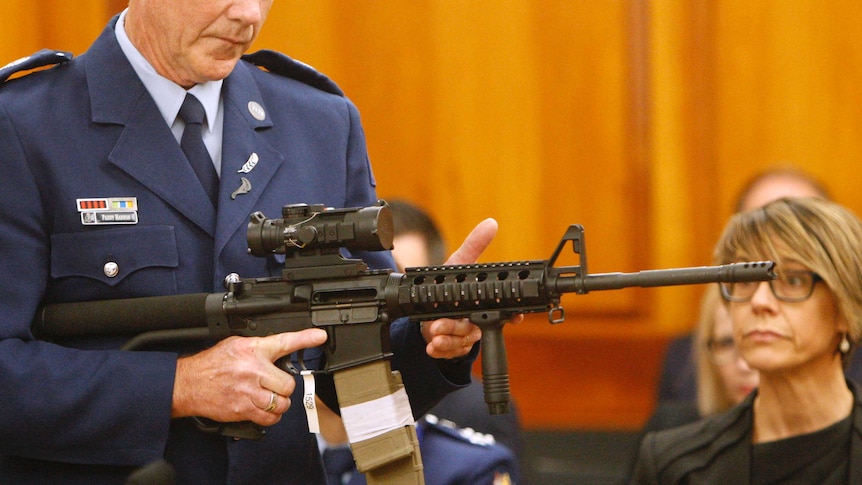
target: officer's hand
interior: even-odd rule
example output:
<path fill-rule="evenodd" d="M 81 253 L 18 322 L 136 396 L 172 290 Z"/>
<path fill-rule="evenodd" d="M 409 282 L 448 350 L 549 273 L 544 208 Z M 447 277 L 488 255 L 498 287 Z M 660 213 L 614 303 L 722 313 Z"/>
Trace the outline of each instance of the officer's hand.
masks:
<path fill-rule="evenodd" d="M 475 343 L 481 339 L 481 329 L 466 319 L 440 319 L 430 322 L 422 322 L 421 328 L 423 336 L 427 342 L 426 351 L 430 357 L 449 359 L 461 357 L 469 353 Z M 462 244 L 449 258 L 445 264 L 451 265 L 476 263 L 479 257 L 488 246 L 496 234 L 498 227 L 497 222 L 493 219 L 486 219 L 478 224 L 470 233 Z"/>
<path fill-rule="evenodd" d="M 223 422 L 251 421 L 264 426 L 275 424 L 290 405 L 290 397 L 295 387 L 294 377 L 275 366 L 274 362 L 279 358 L 301 349 L 317 347 L 326 341 L 326 332 L 319 329 L 307 329 L 299 332 L 282 333 L 265 337 L 230 337 L 220 341 L 214 346 L 200 353 L 178 359 L 173 396 L 172 417 L 200 416 Z"/>

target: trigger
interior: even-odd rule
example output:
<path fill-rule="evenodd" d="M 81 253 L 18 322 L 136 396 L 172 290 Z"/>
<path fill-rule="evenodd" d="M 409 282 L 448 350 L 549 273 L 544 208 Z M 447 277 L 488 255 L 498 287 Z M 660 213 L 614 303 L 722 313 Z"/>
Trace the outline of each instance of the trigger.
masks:
<path fill-rule="evenodd" d="M 290 355 L 279 358 L 276 362 L 275 361 L 276 366 L 281 369 L 295 376 L 300 375 L 301 371 L 294 366 L 291 360 Z M 302 359 L 300 355 L 299 360 L 302 363 Z M 304 369 L 304 364 L 302 364 L 302 368 Z"/>
<path fill-rule="evenodd" d="M 300 372 L 308 370 L 305 364 L 304 359 L 304 349 L 300 349 L 296 352 L 297 356 L 297 360 L 299 364 L 300 368 Z"/>

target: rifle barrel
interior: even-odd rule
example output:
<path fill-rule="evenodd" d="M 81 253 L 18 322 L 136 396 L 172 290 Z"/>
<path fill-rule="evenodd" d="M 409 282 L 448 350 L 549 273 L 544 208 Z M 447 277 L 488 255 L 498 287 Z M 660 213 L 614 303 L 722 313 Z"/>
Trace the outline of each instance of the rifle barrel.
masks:
<path fill-rule="evenodd" d="M 651 287 L 685 285 L 719 282 L 743 282 L 764 281 L 775 278 L 773 262 L 748 262 L 727 264 L 727 265 L 640 271 L 635 273 L 611 273 L 588 275 L 584 278 L 584 290 L 589 291 L 619 289 L 629 287 Z"/>

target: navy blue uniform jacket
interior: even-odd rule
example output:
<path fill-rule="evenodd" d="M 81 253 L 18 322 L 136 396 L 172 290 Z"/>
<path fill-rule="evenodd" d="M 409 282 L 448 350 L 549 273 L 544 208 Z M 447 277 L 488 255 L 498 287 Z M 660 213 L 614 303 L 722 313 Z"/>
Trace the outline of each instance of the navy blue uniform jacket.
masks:
<path fill-rule="evenodd" d="M 51 70 L 33 73 L 0 86 L 0 243 L 3 279 L 0 304 L 0 483 L 119 483 L 135 467 L 166 457 L 178 469 L 178 483 L 320 483 L 324 480 L 316 443 L 308 431 L 302 407 L 295 404 L 261 441 L 235 441 L 202 433 L 185 421 L 169 419 L 177 353 L 169 352 L 128 352 L 116 350 L 123 342 L 91 339 L 53 343 L 34 340 L 29 327 L 39 303 L 223 291 L 222 278 L 233 271 L 244 277 L 280 276 L 279 260 L 247 256 L 246 227 L 250 213 L 260 210 L 269 217 L 280 217 L 283 204 L 319 203 L 334 207 L 368 206 L 377 200 L 358 111 L 346 97 L 241 61 L 223 83 L 224 139 L 218 213 L 214 210 L 153 101 L 119 48 L 113 29 L 115 17 L 87 53 Z M 470 361 L 442 366 L 426 355 L 418 327 L 401 320 L 392 326 L 393 366 L 402 370 L 415 415 L 421 415 L 445 393 L 469 382 Z M 84 225 L 75 200 L 101 197 L 136 198 L 139 221 L 131 225 Z M 394 267 L 389 253 L 363 255 L 372 267 Z M 230 194 L 241 186 L 241 176 L 251 181 L 251 191 L 231 199 Z M 254 152 L 260 161 L 249 173 L 237 173 Z M 257 102 L 266 112 L 262 121 L 253 116 L 249 103 Z M 119 274 L 110 278 L 104 271 L 105 262 L 116 262 Z M 300 66 L 283 57 L 287 65 Z"/>

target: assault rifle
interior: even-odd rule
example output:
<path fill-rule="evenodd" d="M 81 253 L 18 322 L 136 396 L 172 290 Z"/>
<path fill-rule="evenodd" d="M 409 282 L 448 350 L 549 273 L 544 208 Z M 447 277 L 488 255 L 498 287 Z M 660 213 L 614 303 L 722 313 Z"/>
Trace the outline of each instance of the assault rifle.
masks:
<path fill-rule="evenodd" d="M 383 361 L 387 365 L 377 376 L 387 381 L 378 396 L 387 396 L 401 387 L 400 380 L 389 381 L 389 325 L 397 318 L 406 317 L 416 322 L 441 318 L 466 318 L 482 328 L 482 370 L 486 401 L 491 414 L 508 413 L 509 385 L 506 351 L 502 333 L 504 324 L 517 314 L 547 312 L 550 323 L 562 323 L 566 315 L 560 301 L 563 294 L 615 289 L 711 283 L 761 281 L 774 278 L 772 261 L 624 273 L 588 274 L 583 226 L 570 225 L 549 261 L 541 260 L 407 268 L 404 273 L 370 269 L 362 260 L 345 258 L 340 251 L 376 251 L 392 249 L 393 231 L 392 215 L 382 200 L 375 206 L 332 210 L 319 205 L 296 204 L 283 207 L 281 219 L 267 219 L 260 211 L 251 215 L 247 233 L 249 253 L 260 257 L 283 253 L 285 260 L 281 277 L 243 278 L 233 274 L 226 277 L 226 292 L 73 303 L 50 304 L 42 308 L 33 325 L 34 334 L 49 339 L 74 336 L 138 334 L 125 347 L 138 348 L 155 343 L 194 338 L 224 338 L 231 335 L 263 336 L 315 327 L 325 329 L 329 337 L 323 348 L 326 358 L 322 372 L 334 373 L 340 408 L 361 404 L 362 399 L 344 379 L 363 379 L 352 372 Z M 577 265 L 556 267 L 555 263 L 568 242 L 579 260 Z M 286 357 L 276 364 L 295 375 L 305 371 L 300 352 L 298 368 Z M 362 472 L 357 442 L 350 442 Z M 364 386 L 377 386 L 373 377 Z M 241 437 L 256 437 L 240 431 Z"/>

